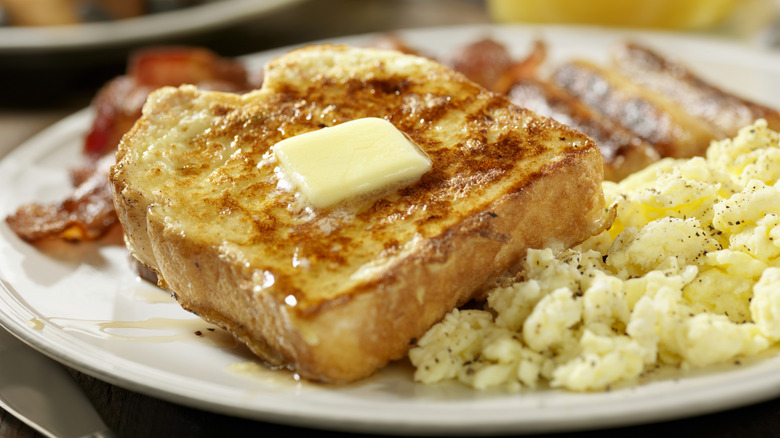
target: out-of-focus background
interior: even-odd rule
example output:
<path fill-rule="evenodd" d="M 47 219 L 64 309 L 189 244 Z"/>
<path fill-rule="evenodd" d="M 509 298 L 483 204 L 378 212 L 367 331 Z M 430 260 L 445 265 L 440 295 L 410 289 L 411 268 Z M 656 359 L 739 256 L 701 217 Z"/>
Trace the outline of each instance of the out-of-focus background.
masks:
<path fill-rule="evenodd" d="M 291 44 L 350 34 L 429 26 L 471 23 L 556 23 L 651 28 L 719 35 L 741 40 L 755 39 L 776 17 L 778 0 L 649 0 L 628 2 L 623 0 L 248 0 L 0 0 L 0 81 L 5 84 L 25 84 L 5 88 L 0 99 L 3 105 L 48 106 L 92 90 L 96 83 L 123 72 L 128 52 L 147 45 L 180 44 L 205 46 L 224 56 L 235 56 Z"/>
<path fill-rule="evenodd" d="M 767 30 L 777 17 L 778 0 L 647 0 L 639 1 L 607 0 L 221 0 L 0 0 L 0 83 L 4 85 L 0 97 L 0 130 L 8 131 L 3 146 L 15 145 L 33 132 L 76 108 L 86 106 L 100 85 L 125 71 L 128 55 L 139 48 L 154 45 L 189 45 L 206 47 L 221 55 L 231 57 L 288 45 L 346 35 L 421 27 L 479 23 L 561 23 L 650 28 L 714 35 L 757 43 L 771 38 Z M 17 126 L 13 133 L 3 127 Z M 36 112 L 34 118 L 26 117 L 30 111 Z"/>
<path fill-rule="evenodd" d="M 36 111 L 36 123 L 32 122 L 29 129 L 14 130 L 16 137 L 4 139 L 3 145 L 17 144 L 24 136 L 75 108 L 86 105 L 99 86 L 111 78 L 124 73 L 129 52 L 150 45 L 192 45 L 206 47 L 224 56 L 237 56 L 287 45 L 345 35 L 409 28 L 476 23 L 561 23 L 650 28 L 714 35 L 758 43 L 771 39 L 768 29 L 777 16 L 779 0 L 655 0 L 629 1 L 619 0 L 500 0 L 0 0 L 0 83 L 4 85 L 0 97 L 0 129 L 24 118 L 25 112 Z"/>

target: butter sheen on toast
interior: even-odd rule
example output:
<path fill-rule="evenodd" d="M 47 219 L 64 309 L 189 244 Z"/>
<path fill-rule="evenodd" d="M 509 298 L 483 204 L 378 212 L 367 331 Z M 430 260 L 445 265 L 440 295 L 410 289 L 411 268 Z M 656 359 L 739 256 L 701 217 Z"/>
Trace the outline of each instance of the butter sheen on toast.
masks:
<path fill-rule="evenodd" d="M 173 293 L 182 307 L 229 331 L 269 365 L 289 367 L 308 380 L 345 382 L 367 377 L 390 361 L 403 358 L 412 342 L 453 308 L 468 302 L 517 266 L 528 248 L 572 246 L 604 228 L 603 167 L 600 151 L 590 137 L 510 103 L 505 97 L 493 94 L 446 67 L 426 58 L 381 50 L 319 44 L 295 50 L 268 63 L 262 88 L 244 95 L 201 91 L 189 86 L 163 88 L 150 94 L 140 119 L 121 141 L 110 179 L 116 208 L 130 253 L 157 274 L 160 285 Z M 364 117 L 384 117 L 416 142 L 431 158 L 433 168 L 416 183 L 377 199 L 358 200 L 323 210 L 314 209 L 281 182 L 269 148 L 282 139 Z"/>

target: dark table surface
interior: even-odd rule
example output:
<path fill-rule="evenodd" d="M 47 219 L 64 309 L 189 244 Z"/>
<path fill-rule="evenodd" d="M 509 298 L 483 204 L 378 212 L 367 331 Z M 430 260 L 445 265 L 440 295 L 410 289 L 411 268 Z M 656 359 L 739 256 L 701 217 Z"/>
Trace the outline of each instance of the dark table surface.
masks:
<path fill-rule="evenodd" d="M 308 41 L 353 34 L 438 25 L 490 22 L 482 2 L 474 0 L 427 1 L 417 0 L 396 1 L 336 0 L 330 1 L 305 1 L 226 28 L 153 42 L 159 44 L 184 44 L 208 47 L 225 56 L 236 56 Z M 135 46 L 127 45 L 106 49 L 45 53 L 0 53 L 0 84 L 4 85 L 0 103 L 0 157 L 41 129 L 69 114 L 88 105 L 97 88 L 109 79 L 124 72 L 126 56 Z M 298 433 L 315 436 L 345 436 L 342 432 L 296 428 L 290 425 L 269 424 L 190 408 L 115 386 L 74 370 L 69 370 L 110 428 L 122 437 L 181 436 L 186 437 L 231 436 L 270 436 Z M 780 436 L 780 398 L 753 405 L 708 415 L 660 423 L 605 430 L 585 431 L 567 436 L 590 437 L 635 436 L 675 436 L 688 435 L 716 437 Z M 0 410 L 0 437 L 17 438 L 40 436 L 36 432 L 5 411 Z M 386 429 L 379 434 L 392 434 Z"/>

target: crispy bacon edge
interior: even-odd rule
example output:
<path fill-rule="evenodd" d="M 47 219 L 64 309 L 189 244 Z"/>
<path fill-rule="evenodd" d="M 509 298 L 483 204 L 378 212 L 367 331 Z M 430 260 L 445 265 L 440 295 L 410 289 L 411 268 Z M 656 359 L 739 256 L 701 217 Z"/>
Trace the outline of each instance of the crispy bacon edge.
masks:
<path fill-rule="evenodd" d="M 127 73 L 110 81 L 99 90 L 92 102 L 95 117 L 83 145 L 83 163 L 72 171 L 73 191 L 61 201 L 51 204 L 27 203 L 5 218 L 7 225 L 23 240 L 34 243 L 47 239 L 58 239 L 70 242 L 94 241 L 104 236 L 118 223 L 108 180 L 110 169 L 115 162 L 114 153 L 121 138 L 140 116 L 143 104 L 151 91 L 165 85 L 175 86 L 187 83 L 206 89 L 241 93 L 260 86 L 261 77 L 253 78 L 239 61 L 221 57 L 204 48 L 176 47 L 155 47 L 138 51 L 130 56 Z"/>

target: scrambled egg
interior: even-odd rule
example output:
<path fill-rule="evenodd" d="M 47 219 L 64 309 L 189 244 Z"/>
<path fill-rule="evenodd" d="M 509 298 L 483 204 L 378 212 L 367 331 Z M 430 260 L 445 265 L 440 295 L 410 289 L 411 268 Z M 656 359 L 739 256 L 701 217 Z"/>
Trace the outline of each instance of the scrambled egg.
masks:
<path fill-rule="evenodd" d="M 409 353 L 417 381 L 430 383 L 453 379 L 476 388 L 503 387 L 512 390 L 546 385 L 576 391 L 606 390 L 616 385 L 639 384 L 647 373 L 662 366 L 692 368 L 722 363 L 762 352 L 780 340 L 780 134 L 768 129 L 763 119 L 742 130 L 735 138 L 713 143 L 705 156 L 685 160 L 665 159 L 617 183 L 604 182 L 606 200 L 618 210 L 613 227 L 572 249 L 556 255 L 551 249 L 530 251 L 517 281 L 491 291 L 484 309 L 454 310 L 422 337 Z"/>

